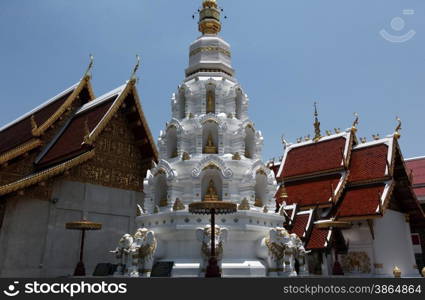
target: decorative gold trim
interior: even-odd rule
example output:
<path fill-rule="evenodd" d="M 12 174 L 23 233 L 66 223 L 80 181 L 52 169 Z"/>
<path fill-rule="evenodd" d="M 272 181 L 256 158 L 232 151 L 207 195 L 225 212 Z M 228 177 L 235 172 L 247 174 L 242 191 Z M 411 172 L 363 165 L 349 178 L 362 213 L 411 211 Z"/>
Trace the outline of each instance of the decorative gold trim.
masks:
<path fill-rule="evenodd" d="M 191 51 L 190 53 L 190 57 L 191 56 L 195 55 L 201 52 L 204 52 L 217 51 L 228 56 L 229 57 L 231 57 L 231 52 L 227 50 L 220 47 L 214 46 L 209 46 L 207 47 L 200 47 Z"/>
<path fill-rule="evenodd" d="M 95 129 L 91 132 L 89 136 L 85 137 L 84 142 L 86 144 L 93 144 L 96 139 L 98 136 L 103 130 L 118 110 L 125 99 L 129 91 L 130 84 L 127 84 L 123 91 L 122 90 L 120 94 L 118 97 L 114 102 L 107 112 L 98 124 Z"/>
<path fill-rule="evenodd" d="M 131 89 L 133 95 L 135 104 L 141 120 L 148 137 L 151 146 L 155 161 L 159 160 L 158 159 L 158 153 L 152 134 L 148 125 L 141 106 L 139 97 L 137 91 L 135 87 L 136 80 L 132 79 L 128 83 L 117 99 L 114 102 L 96 128 L 84 141 L 85 144 L 93 144 L 98 136 L 104 129 L 112 118 L 117 112 L 126 98 Z"/>
<path fill-rule="evenodd" d="M 56 166 L 40 172 L 19 180 L 6 185 L 0 187 L 0 196 L 4 195 L 21 190 L 28 187 L 48 179 L 82 163 L 90 159 L 95 156 L 95 151 L 94 150 L 82 154 L 66 162 Z"/>
<path fill-rule="evenodd" d="M 135 87 L 133 82 L 132 91 L 133 91 L 133 95 L 135 98 L 136 106 L 140 117 L 144 128 L 148 137 L 154 156 L 155 160 L 157 161 L 159 156 L 155 141 L 152 135 L 150 128 L 147 123 L 141 104 L 140 98 Z"/>
<path fill-rule="evenodd" d="M 380 204 L 380 214 L 382 214 L 383 215 L 388 206 L 390 201 L 392 197 L 393 192 L 395 187 L 395 181 L 393 180 L 390 184 L 390 186 L 385 199 L 384 200 L 382 206 Z M 380 198 L 379 200 L 381 200 Z M 384 189 L 385 191 L 385 188 Z"/>
<path fill-rule="evenodd" d="M 39 139 L 31 139 L 31 140 L 25 143 L 20 145 L 9 151 L 5 153 L 0 155 L 0 165 L 4 164 L 10 160 L 28 152 L 29 151 L 39 146 L 43 145 L 43 142 Z"/>
<path fill-rule="evenodd" d="M 90 76 L 86 75 L 80 82 L 76 88 L 75 88 L 71 94 L 58 110 L 51 115 L 44 123 L 39 126 L 34 130 L 33 131 L 33 135 L 36 136 L 40 136 L 62 115 L 72 104 L 85 86 L 87 85 L 89 92 L 90 96 L 92 96 L 92 91 L 90 83 Z"/>
<path fill-rule="evenodd" d="M 191 72 L 186 75 L 188 77 L 193 75 L 197 73 L 223 73 L 231 77 L 232 77 L 232 74 L 221 69 L 211 69 L 199 68 L 201 69 L 196 69 L 196 70 Z"/>
<path fill-rule="evenodd" d="M 88 88 L 91 99 L 93 99 L 94 95 L 92 87 L 90 83 L 90 76 L 86 75 L 80 82 L 60 108 L 53 113 L 43 124 L 39 125 L 36 123 L 34 115 L 32 117 L 31 115 L 32 134 L 34 137 L 38 137 L 44 134 L 44 133 L 53 123 L 57 121 L 61 116 L 72 104 L 85 86 Z M 0 155 L 0 165 L 5 163 L 10 160 L 28 152 L 29 151 L 43 144 L 41 140 L 37 139 L 33 139 L 12 149 L 4 154 Z"/>

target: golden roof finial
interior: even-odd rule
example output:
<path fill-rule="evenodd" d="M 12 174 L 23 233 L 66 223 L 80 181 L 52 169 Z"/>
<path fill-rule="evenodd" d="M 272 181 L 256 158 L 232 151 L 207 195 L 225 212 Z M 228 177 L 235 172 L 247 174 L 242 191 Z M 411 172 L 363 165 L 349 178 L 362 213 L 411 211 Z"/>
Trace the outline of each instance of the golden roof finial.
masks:
<path fill-rule="evenodd" d="M 31 118 L 30 118 L 32 130 L 34 131 L 38 129 L 38 126 L 36 122 L 35 117 L 34 115 L 31 115 Z"/>
<path fill-rule="evenodd" d="M 94 61 L 94 56 L 91 54 L 89 54 L 89 60 L 90 58 L 89 64 L 84 74 L 83 78 L 89 75 L 90 77 L 91 75 L 91 71 L 93 67 Z"/>
<path fill-rule="evenodd" d="M 40 136 L 39 128 L 34 115 L 32 115 L 30 119 L 31 123 L 32 133 L 33 136 L 38 136 L 36 137 Z"/>
<path fill-rule="evenodd" d="M 130 79 L 132 81 L 137 81 L 136 73 L 140 66 L 140 56 L 136 54 L 136 62 L 137 60 L 136 64 L 133 69 Z"/>
<path fill-rule="evenodd" d="M 359 114 L 356 112 L 354 113 L 355 119 L 352 125 L 351 129 L 354 133 L 355 132 L 357 131 L 357 127 L 359 123 Z"/>
<path fill-rule="evenodd" d="M 216 34 L 221 31 L 220 10 L 215 0 L 204 0 L 202 9 L 199 13 L 199 21 L 198 25 L 199 31 L 203 34 Z"/>
<path fill-rule="evenodd" d="M 322 136 L 321 137 L 320 123 L 318 119 L 317 102 L 314 102 L 314 106 L 315 110 L 314 115 L 315 119 L 314 126 L 315 135 L 313 140 L 316 142 L 319 141 Z"/>
<path fill-rule="evenodd" d="M 401 119 L 397 116 L 396 119 L 398 123 L 398 124 L 395 130 L 394 135 L 395 138 L 398 139 L 401 137 L 400 130 L 403 128 L 401 127 L 402 125 Z"/>

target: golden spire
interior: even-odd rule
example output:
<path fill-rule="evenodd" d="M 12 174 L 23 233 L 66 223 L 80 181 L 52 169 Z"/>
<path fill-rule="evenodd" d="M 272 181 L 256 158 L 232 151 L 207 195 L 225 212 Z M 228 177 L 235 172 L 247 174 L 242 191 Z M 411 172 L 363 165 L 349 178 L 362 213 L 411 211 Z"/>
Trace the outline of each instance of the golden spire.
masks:
<path fill-rule="evenodd" d="M 203 0 L 203 6 L 199 14 L 199 31 L 203 34 L 216 34 L 221 31 L 220 10 L 217 5 L 216 0 Z"/>
<path fill-rule="evenodd" d="M 315 135 L 313 140 L 316 142 L 322 137 L 321 134 L 320 126 L 320 122 L 318 120 L 317 104 L 318 103 L 314 102 L 314 106 L 315 110 L 314 115 L 315 119 L 314 126 Z"/>

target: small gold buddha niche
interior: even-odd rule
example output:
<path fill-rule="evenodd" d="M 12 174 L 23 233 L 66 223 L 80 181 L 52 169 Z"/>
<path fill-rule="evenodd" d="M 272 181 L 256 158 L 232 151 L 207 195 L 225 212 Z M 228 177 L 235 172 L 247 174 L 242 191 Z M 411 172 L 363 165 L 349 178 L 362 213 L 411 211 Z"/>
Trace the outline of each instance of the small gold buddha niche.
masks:
<path fill-rule="evenodd" d="M 218 201 L 218 195 L 212 179 L 209 181 L 209 183 L 204 199 L 204 201 Z"/>
<path fill-rule="evenodd" d="M 204 153 L 211 154 L 216 154 L 218 153 L 217 148 L 214 144 L 213 138 L 211 133 L 209 133 L 209 134 L 206 145 L 204 151 Z"/>
<path fill-rule="evenodd" d="M 215 97 L 214 92 L 213 90 L 209 90 L 207 93 L 206 114 L 207 113 L 215 113 Z"/>

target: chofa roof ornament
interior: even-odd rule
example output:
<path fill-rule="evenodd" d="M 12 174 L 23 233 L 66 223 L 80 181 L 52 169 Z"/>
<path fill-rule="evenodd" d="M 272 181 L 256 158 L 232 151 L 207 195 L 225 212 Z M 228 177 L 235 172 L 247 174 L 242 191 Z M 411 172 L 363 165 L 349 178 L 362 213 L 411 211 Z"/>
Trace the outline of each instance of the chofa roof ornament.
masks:
<path fill-rule="evenodd" d="M 357 127 L 359 123 L 359 115 L 356 111 L 354 114 L 355 118 L 355 120 L 354 120 L 352 125 L 351 130 L 353 133 L 357 132 Z"/>
<path fill-rule="evenodd" d="M 397 139 L 399 139 L 401 136 L 400 132 L 402 128 L 402 124 L 401 120 L 397 115 L 396 120 L 398 123 L 397 127 L 395 128 L 394 137 Z"/>
<path fill-rule="evenodd" d="M 135 65 L 131 74 L 130 81 L 132 81 L 136 82 L 138 79 L 136 75 L 137 72 L 140 66 L 140 56 L 136 54 L 136 65 Z"/>
<path fill-rule="evenodd" d="M 320 140 L 322 138 L 321 133 L 320 127 L 320 123 L 318 119 L 317 102 L 314 102 L 314 110 L 315 108 L 314 115 L 315 119 L 314 126 L 315 135 L 313 140 L 316 142 Z"/>
<path fill-rule="evenodd" d="M 85 72 L 84 71 L 84 75 L 83 78 L 87 76 L 91 76 L 91 72 L 94 64 L 94 56 L 91 54 L 89 54 L 89 64 Z"/>

